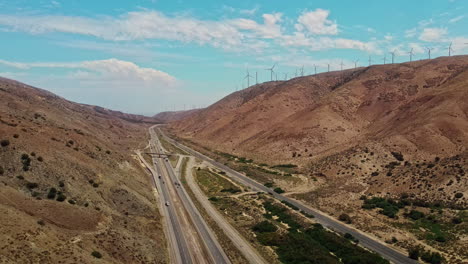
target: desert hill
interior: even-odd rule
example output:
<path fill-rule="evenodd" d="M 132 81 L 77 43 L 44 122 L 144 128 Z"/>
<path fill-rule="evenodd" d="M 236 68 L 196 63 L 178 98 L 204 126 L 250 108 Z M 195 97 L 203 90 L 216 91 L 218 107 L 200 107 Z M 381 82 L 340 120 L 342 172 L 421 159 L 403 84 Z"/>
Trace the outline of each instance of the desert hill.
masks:
<path fill-rule="evenodd" d="M 249 158 L 270 164 L 292 163 L 299 165 L 308 173 L 335 177 L 336 173 L 344 167 L 363 165 L 360 158 L 351 159 L 350 153 L 372 152 L 374 156 L 367 155 L 365 167 L 360 172 L 371 185 L 357 189 L 375 193 L 383 190 L 384 185 L 387 192 L 408 192 L 425 193 L 433 199 L 451 199 L 454 191 L 466 190 L 466 180 L 457 180 L 442 176 L 429 179 L 425 183 L 433 187 L 417 186 L 421 180 L 416 180 L 411 186 L 408 182 L 413 178 L 409 172 L 400 172 L 411 179 L 403 180 L 403 175 L 400 182 L 387 185 L 386 168 L 380 168 L 395 160 L 391 153 L 401 153 L 406 161 L 425 163 L 435 160 L 462 159 L 454 163 L 465 169 L 468 141 L 468 56 L 454 56 L 408 63 L 373 66 L 295 78 L 290 80 L 263 83 L 232 94 L 209 107 L 170 124 L 168 129 L 178 136 L 215 150 Z M 437 188 L 446 187 L 447 197 L 432 196 Z M 452 179 L 457 183 L 448 187 L 444 185 Z M 380 173 L 380 177 L 369 177 L 375 171 Z M 452 172 L 446 167 L 441 174 Z M 328 164 L 333 156 L 334 164 Z M 349 177 L 350 182 L 357 177 Z M 394 175 L 399 169 L 393 169 Z M 337 161 L 342 158 L 347 160 Z"/>
<path fill-rule="evenodd" d="M 162 112 L 157 114 L 153 116 L 153 120 L 154 119 L 161 122 L 167 123 L 181 120 L 187 117 L 200 111 L 202 110 L 200 109 L 191 109 L 193 110 L 178 111 L 174 111 Z"/>
<path fill-rule="evenodd" d="M 135 149 L 142 147 L 146 140 L 147 124 L 153 123 L 155 119 L 125 114 L 101 108 L 73 103 L 49 92 L 14 81 L 1 78 L 0 83 L 0 220 L 0 263 L 94 263 L 99 254 L 105 263 L 161 263 L 166 261 L 165 241 L 160 217 L 147 175 L 133 155 Z"/>

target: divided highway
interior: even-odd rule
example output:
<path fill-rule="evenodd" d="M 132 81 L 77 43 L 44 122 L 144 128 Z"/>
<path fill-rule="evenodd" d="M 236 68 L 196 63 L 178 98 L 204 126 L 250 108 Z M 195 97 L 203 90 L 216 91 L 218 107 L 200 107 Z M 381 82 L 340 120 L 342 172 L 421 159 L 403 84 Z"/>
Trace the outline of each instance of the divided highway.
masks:
<path fill-rule="evenodd" d="M 171 260 L 174 263 L 205 263 L 226 264 L 230 263 L 228 258 L 217 241 L 215 236 L 209 228 L 193 203 L 189 198 L 184 188 L 179 183 L 170 162 L 165 158 L 153 156 L 154 171 L 158 176 L 152 174 L 161 199 L 163 213 L 166 217 L 168 238 L 170 242 Z M 151 137 L 150 146 L 151 152 L 156 153 L 165 153 L 152 126 L 149 131 Z"/>
<path fill-rule="evenodd" d="M 274 192 L 270 189 L 246 176 L 220 163 L 215 161 L 208 157 L 168 137 L 158 128 L 162 136 L 168 141 L 197 158 L 205 161 L 225 172 L 227 176 L 240 183 L 253 189 L 253 190 L 265 192 L 272 194 L 276 199 L 289 202 L 303 211 L 309 214 L 314 215 L 317 221 L 328 228 L 340 233 L 349 233 L 359 240 L 360 244 L 365 247 L 380 254 L 385 258 L 393 263 L 400 264 L 413 264 L 418 263 L 417 261 L 410 259 L 405 255 L 398 251 L 367 235 L 340 222 L 315 209 L 311 208 L 296 200 Z"/>

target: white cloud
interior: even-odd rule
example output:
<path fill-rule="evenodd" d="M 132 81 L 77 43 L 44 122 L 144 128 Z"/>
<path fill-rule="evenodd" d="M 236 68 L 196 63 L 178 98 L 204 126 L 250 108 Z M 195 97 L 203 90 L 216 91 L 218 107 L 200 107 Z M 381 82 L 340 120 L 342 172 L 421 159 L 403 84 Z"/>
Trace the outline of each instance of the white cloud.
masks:
<path fill-rule="evenodd" d="M 235 19 L 228 22 L 228 24 L 232 25 L 236 28 L 240 30 L 246 30 L 250 31 L 258 37 L 267 39 L 274 38 L 281 36 L 281 28 L 279 24 L 277 24 L 281 21 L 282 13 L 276 13 L 272 14 L 264 14 L 263 17 L 264 23 L 259 25 L 256 21 L 248 19 Z"/>
<path fill-rule="evenodd" d="M 35 68 L 64 68 L 74 70 L 68 74 L 68 78 L 85 82 L 98 82 L 104 85 L 134 88 L 140 87 L 169 88 L 176 86 L 178 82 L 176 78 L 164 72 L 150 68 L 143 68 L 133 63 L 116 59 L 108 59 L 106 60 L 101 60 L 65 63 L 48 62 L 24 63 L 12 62 L 0 60 L 0 64 L 19 69 L 24 70 Z"/>
<path fill-rule="evenodd" d="M 291 35 L 284 35 L 279 41 L 282 46 L 293 47 L 306 47 L 311 50 L 316 51 L 330 49 L 352 49 L 370 52 L 371 53 L 379 53 L 380 51 L 377 46 L 375 42 L 364 42 L 357 40 L 342 38 L 319 37 L 315 38 L 306 36 L 303 32 L 296 32 Z"/>
<path fill-rule="evenodd" d="M 455 17 L 449 20 L 449 23 L 455 23 L 461 20 L 465 17 L 464 15 L 460 15 L 460 16 Z"/>
<path fill-rule="evenodd" d="M 424 28 L 422 33 L 420 34 L 419 39 L 423 41 L 430 42 L 439 42 L 443 40 L 443 38 L 447 33 L 447 29 L 445 28 Z"/>
<path fill-rule="evenodd" d="M 306 31 L 314 35 L 338 35 L 338 27 L 337 23 L 328 19 L 330 11 L 322 9 L 316 9 L 315 11 L 305 12 L 298 18 L 298 22 L 295 26 L 297 31 Z"/>

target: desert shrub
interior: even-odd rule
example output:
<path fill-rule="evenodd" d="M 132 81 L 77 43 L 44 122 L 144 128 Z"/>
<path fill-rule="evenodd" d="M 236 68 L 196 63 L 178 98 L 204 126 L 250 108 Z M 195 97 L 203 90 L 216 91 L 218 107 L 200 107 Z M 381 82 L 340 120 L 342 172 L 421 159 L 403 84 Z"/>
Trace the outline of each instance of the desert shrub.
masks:
<path fill-rule="evenodd" d="M 280 164 L 278 165 L 272 166 L 272 168 L 295 168 L 299 166 L 292 164 Z"/>
<path fill-rule="evenodd" d="M 377 171 L 373 172 L 372 171 L 371 176 L 373 176 L 374 177 L 379 175 L 379 172 Z"/>
<path fill-rule="evenodd" d="M 65 185 L 63 181 L 59 181 L 59 187 L 64 187 Z"/>
<path fill-rule="evenodd" d="M 285 191 L 279 187 L 278 187 L 274 189 L 274 193 L 275 192 L 279 194 L 286 192 Z"/>
<path fill-rule="evenodd" d="M 268 188 L 272 188 L 273 187 L 273 183 L 272 182 L 268 182 L 263 185 Z"/>
<path fill-rule="evenodd" d="M 351 218 L 348 214 L 342 213 L 339 217 L 338 219 L 341 221 L 345 222 L 349 224 L 353 223 L 352 222 Z"/>
<path fill-rule="evenodd" d="M 50 188 L 48 193 L 47 196 L 48 199 L 55 199 L 56 195 L 57 195 L 57 191 L 56 188 L 52 187 L 53 188 Z"/>
<path fill-rule="evenodd" d="M 463 193 L 456 193 L 455 195 L 455 199 L 456 197 L 458 199 L 463 197 Z"/>
<path fill-rule="evenodd" d="M 436 252 L 432 252 L 426 251 L 421 255 L 421 259 L 426 262 L 432 264 L 438 264 L 442 263 L 443 259 L 441 255 L 440 254 Z"/>
<path fill-rule="evenodd" d="M 30 155 L 34 157 L 36 156 L 36 153 L 35 152 L 31 152 Z"/>
<path fill-rule="evenodd" d="M 379 210 L 379 214 L 380 213 L 387 216 L 391 218 L 395 218 L 400 208 L 405 206 L 400 203 L 396 203 L 393 199 L 387 199 L 379 197 L 374 197 L 370 199 L 364 200 L 364 204 L 362 206 L 363 209 L 369 209 L 380 208 L 383 210 Z"/>
<path fill-rule="evenodd" d="M 16 139 L 19 138 L 19 134 L 15 134 L 12 136 Z"/>
<path fill-rule="evenodd" d="M 72 199 L 69 199 L 68 202 L 73 205 L 76 204 L 76 201 Z"/>
<path fill-rule="evenodd" d="M 216 197 L 210 197 L 208 200 L 216 202 L 217 201 L 218 201 L 220 200 Z"/>
<path fill-rule="evenodd" d="M 233 194 L 241 192 L 242 191 L 236 188 L 224 188 L 226 189 L 222 189 L 221 192 L 228 192 Z"/>
<path fill-rule="evenodd" d="M 461 224 L 463 222 L 461 218 L 459 217 L 456 217 L 452 218 L 452 223 L 455 224 Z"/>
<path fill-rule="evenodd" d="M 58 193 L 57 198 L 56 200 L 60 202 L 62 202 L 66 200 L 66 196 L 62 193 Z"/>
<path fill-rule="evenodd" d="M 91 185 L 95 188 L 98 188 L 99 186 L 99 184 L 98 183 L 94 183 Z"/>
<path fill-rule="evenodd" d="M 391 153 L 394 157 L 396 159 L 399 161 L 403 161 L 404 159 L 403 155 L 399 152 L 391 152 Z"/>
<path fill-rule="evenodd" d="M 1 165 L 0 167 L 0 175 L 3 175 L 4 173 L 4 169 Z"/>
<path fill-rule="evenodd" d="M 407 214 L 408 217 L 414 220 L 418 220 L 425 217 L 424 213 L 421 212 L 416 210 L 411 210 L 409 214 Z"/>
<path fill-rule="evenodd" d="M 42 161 L 44 160 L 42 156 L 40 156 L 36 159 L 40 162 L 44 162 Z"/>
<path fill-rule="evenodd" d="M 38 184 L 34 182 L 27 182 L 26 185 L 27 188 L 30 189 L 34 189 L 38 187 Z"/>
<path fill-rule="evenodd" d="M 0 141 L 0 145 L 3 147 L 5 147 L 9 145 L 10 145 L 10 141 L 6 139 Z"/>
<path fill-rule="evenodd" d="M 437 235 L 436 235 L 434 239 L 438 242 L 444 243 L 445 241 L 446 243 L 446 238 L 443 234 L 439 234 Z"/>
<path fill-rule="evenodd" d="M 42 226 L 43 226 L 45 225 L 45 221 L 41 219 L 37 221 L 38 224 Z"/>
<path fill-rule="evenodd" d="M 93 251 L 91 254 L 92 256 L 99 259 L 102 258 L 102 254 L 101 253 L 97 251 Z"/>
<path fill-rule="evenodd" d="M 111 154 L 111 151 L 107 150 L 106 153 L 107 154 Z"/>
<path fill-rule="evenodd" d="M 417 260 L 419 259 L 420 252 L 418 248 L 414 247 L 414 248 L 409 249 L 408 253 L 408 257 L 412 259 Z"/>
<path fill-rule="evenodd" d="M 277 227 L 269 221 L 267 220 L 265 220 L 253 226 L 252 229 L 253 231 L 261 233 L 270 232 L 275 232 L 277 229 Z"/>
<path fill-rule="evenodd" d="M 16 176 L 17 179 L 24 180 L 24 176 L 20 175 Z"/>
<path fill-rule="evenodd" d="M 297 211 L 300 209 L 296 206 L 287 201 L 283 200 L 283 201 L 280 202 L 284 204 L 285 204 L 285 205 L 294 210 Z"/>

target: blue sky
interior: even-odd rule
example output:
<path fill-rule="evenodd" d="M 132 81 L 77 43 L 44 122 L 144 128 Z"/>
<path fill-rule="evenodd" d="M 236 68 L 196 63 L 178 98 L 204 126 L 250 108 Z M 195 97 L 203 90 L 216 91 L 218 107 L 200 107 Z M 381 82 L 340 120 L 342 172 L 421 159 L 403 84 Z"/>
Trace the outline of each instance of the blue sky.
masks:
<path fill-rule="evenodd" d="M 395 62 L 409 61 L 408 53 L 412 48 L 415 60 L 428 58 L 426 47 L 432 48 L 431 57 L 448 56 L 448 47 L 451 42 L 454 55 L 468 54 L 468 1 L 462 0 L 408 0 L 380 1 L 368 0 L 340 1 L 336 0 L 294 1 L 210 1 L 116 0 L 112 1 L 68 0 L 22 0 L 10 1 L 0 0 L 0 76 L 11 78 L 49 90 L 70 100 L 133 113 L 151 114 L 167 110 L 180 110 L 209 105 L 230 93 L 247 86 L 246 72 L 258 73 L 258 82 L 270 81 L 270 74 L 265 69 L 276 63 L 275 70 L 279 79 L 294 77 L 303 65 L 305 74 L 326 71 L 329 63 L 331 69 L 349 68 L 356 66 L 367 66 L 370 56 L 373 64 L 382 64 L 385 56 L 387 62 L 391 61 L 390 51 L 396 51 Z"/>

